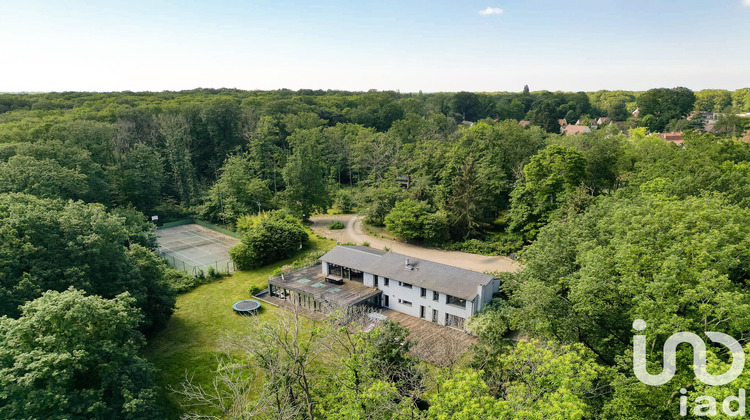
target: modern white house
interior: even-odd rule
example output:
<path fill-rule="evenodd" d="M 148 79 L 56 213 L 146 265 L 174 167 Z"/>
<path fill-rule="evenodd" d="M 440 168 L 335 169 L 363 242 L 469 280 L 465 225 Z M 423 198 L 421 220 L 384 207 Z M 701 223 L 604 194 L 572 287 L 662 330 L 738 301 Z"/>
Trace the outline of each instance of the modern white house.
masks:
<path fill-rule="evenodd" d="M 301 304 L 315 310 L 322 310 L 327 302 L 342 305 L 364 304 L 391 309 L 446 326 L 461 328 L 468 317 L 482 310 L 490 301 L 499 288 L 499 280 L 493 276 L 395 253 L 358 246 L 338 246 L 321 257 L 322 272 L 291 275 L 269 279 L 269 289 L 272 296 L 296 300 Z"/>

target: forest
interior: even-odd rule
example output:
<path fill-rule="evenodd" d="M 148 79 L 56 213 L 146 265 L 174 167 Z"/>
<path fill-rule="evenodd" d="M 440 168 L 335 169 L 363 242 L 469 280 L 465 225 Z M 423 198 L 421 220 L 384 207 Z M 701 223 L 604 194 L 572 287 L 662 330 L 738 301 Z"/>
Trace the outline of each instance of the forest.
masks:
<path fill-rule="evenodd" d="M 736 114 L 750 113 L 750 89 L 691 91 L 682 87 L 646 91 L 552 92 L 524 90 L 516 93 L 427 93 L 203 89 L 174 92 L 0 94 L 0 418 L 162 418 L 160 373 L 143 355 L 143 348 L 168 322 L 179 294 L 194 287 L 196 279 L 174 270 L 158 257 L 151 215 L 163 221 L 197 217 L 241 232 L 253 217 L 270 214 L 264 223 L 293 226 L 295 243 L 306 240 L 302 226 L 312 215 L 329 212 L 363 214 L 368 225 L 382 227 L 402 240 L 447 249 L 491 255 L 518 255 L 523 270 L 500 275 L 503 284 L 491 307 L 468 321 L 479 341 L 466 356 L 427 366 L 409 353 L 408 332 L 392 322 L 370 332 L 355 331 L 356 319 L 334 320 L 314 329 L 300 328 L 296 313 L 277 326 L 263 324 L 257 345 L 231 344 L 251 360 L 252 373 L 233 360 L 222 360 L 216 374 L 223 391 L 218 397 L 189 381 L 170 385 L 201 408 L 184 412 L 185 419 L 214 414 L 221 418 L 418 418 L 627 419 L 680 418 L 678 389 L 685 388 L 688 397 L 737 395 L 750 381 L 745 373 L 730 385 L 714 387 L 695 382 L 690 366 L 691 348 L 679 347 L 677 375 L 669 385 L 650 388 L 632 375 L 632 320 L 645 319 L 653 372 L 661 365 L 663 340 L 676 331 L 720 331 L 740 339 L 750 335 L 750 143 L 741 140 L 750 123 Z M 562 136 L 559 122 L 594 121 L 601 116 L 618 122 L 582 135 Z M 693 110 L 720 114 L 715 133 L 707 133 L 689 117 Z M 731 358 L 722 346 L 709 347 L 711 369 L 723 370 Z M 653 133 L 683 131 L 684 144 L 676 147 Z M 340 360 L 316 363 L 318 354 L 333 345 L 342 354 Z M 251 270 L 276 261 L 251 259 L 242 267 Z M 280 329 L 296 332 L 293 340 Z"/>

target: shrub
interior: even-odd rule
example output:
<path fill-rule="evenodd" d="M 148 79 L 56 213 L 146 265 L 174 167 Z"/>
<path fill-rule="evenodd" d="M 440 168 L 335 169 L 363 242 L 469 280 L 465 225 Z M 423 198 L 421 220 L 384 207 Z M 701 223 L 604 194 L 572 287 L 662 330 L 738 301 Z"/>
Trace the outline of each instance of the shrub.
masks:
<path fill-rule="evenodd" d="M 330 224 L 329 229 L 332 230 L 337 230 L 344 229 L 345 227 L 345 225 L 340 221 L 334 221 Z"/>
<path fill-rule="evenodd" d="M 327 252 L 325 251 L 309 252 L 305 257 L 296 260 L 291 263 L 278 268 L 272 273 L 272 277 L 277 277 L 283 274 L 285 274 L 304 268 L 312 266 L 317 264 L 319 258 Z"/>
<path fill-rule="evenodd" d="M 433 213 L 430 212 L 430 206 L 426 202 L 407 199 L 397 203 L 393 209 L 385 218 L 385 224 L 387 229 L 395 235 L 404 239 L 421 239 L 431 243 L 437 243 L 441 242 L 447 238 L 448 218 L 444 212 L 440 211 Z"/>
<path fill-rule="evenodd" d="M 215 280 L 223 278 L 226 274 L 220 271 L 216 270 L 213 266 L 209 266 L 207 274 L 208 279 Z"/>
<path fill-rule="evenodd" d="M 251 296 L 253 296 L 259 293 L 264 290 L 264 289 L 256 285 L 254 285 L 249 288 L 249 292 Z"/>
<path fill-rule="evenodd" d="M 247 270 L 264 266 L 289 257 L 306 245 L 309 239 L 308 234 L 300 221 L 282 211 L 272 212 L 268 217 L 262 219 L 243 235 L 242 242 L 231 249 L 229 253 L 232 260 L 239 270 Z"/>
<path fill-rule="evenodd" d="M 181 272 L 173 268 L 170 267 L 165 270 L 165 278 L 175 292 L 179 294 L 185 293 L 192 290 L 199 285 L 203 283 L 199 278 Z"/>
<path fill-rule="evenodd" d="M 366 247 L 370 247 L 370 242 L 365 241 L 365 242 L 362 243 L 362 246 Z"/>
<path fill-rule="evenodd" d="M 354 203 L 351 195 L 348 191 L 342 190 L 338 192 L 335 200 L 335 204 L 338 209 L 343 213 L 351 213 L 353 209 L 353 205 Z"/>
<path fill-rule="evenodd" d="M 445 247 L 446 250 L 460 251 L 470 253 L 485 255 L 508 255 L 513 252 L 520 250 L 523 246 L 524 242 L 522 238 L 518 235 L 509 235 L 494 241 L 484 241 L 477 239 L 470 239 L 463 242 L 453 243 Z"/>

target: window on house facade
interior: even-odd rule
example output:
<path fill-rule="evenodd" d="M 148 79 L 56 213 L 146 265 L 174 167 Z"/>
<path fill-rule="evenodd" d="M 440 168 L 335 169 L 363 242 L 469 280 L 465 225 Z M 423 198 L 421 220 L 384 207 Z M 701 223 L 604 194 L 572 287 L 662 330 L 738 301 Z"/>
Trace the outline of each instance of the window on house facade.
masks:
<path fill-rule="evenodd" d="M 439 293 L 435 291 L 433 291 L 433 299 L 434 301 L 438 301 L 439 299 Z"/>
<path fill-rule="evenodd" d="M 383 278 L 383 285 L 385 286 L 389 286 L 389 278 Z"/>
<path fill-rule="evenodd" d="M 445 325 L 449 327 L 459 328 L 463 328 L 464 326 L 465 319 L 464 318 L 449 314 L 445 314 Z"/>
<path fill-rule="evenodd" d="M 412 302 L 405 300 L 399 299 L 399 303 L 400 303 L 407 306 L 412 306 Z"/>
<path fill-rule="evenodd" d="M 427 289 L 423 288 L 419 288 L 421 289 L 420 293 L 420 297 L 426 297 Z"/>
<path fill-rule="evenodd" d="M 401 282 L 399 282 L 399 285 L 405 288 L 410 289 L 412 288 L 412 285 L 407 283 Z"/>
<path fill-rule="evenodd" d="M 446 295 L 447 298 L 446 301 L 447 304 L 460 307 L 465 308 L 466 304 L 466 300 L 449 295 Z"/>

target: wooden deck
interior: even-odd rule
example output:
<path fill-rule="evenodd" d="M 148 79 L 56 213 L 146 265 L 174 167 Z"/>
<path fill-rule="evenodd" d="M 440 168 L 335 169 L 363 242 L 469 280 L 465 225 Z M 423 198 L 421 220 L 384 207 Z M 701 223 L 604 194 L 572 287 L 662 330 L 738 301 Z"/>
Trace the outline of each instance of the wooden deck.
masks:
<path fill-rule="evenodd" d="M 340 277 L 341 281 L 334 283 L 327 281 L 320 265 L 315 265 L 282 276 L 269 279 L 269 285 L 280 287 L 288 290 L 302 293 L 311 296 L 319 302 L 328 302 L 337 307 L 345 307 L 357 304 L 382 293 L 377 289 L 355 281 L 344 280 Z"/>
<path fill-rule="evenodd" d="M 410 333 L 409 338 L 418 342 L 411 350 L 411 353 L 421 359 L 440 366 L 446 366 L 451 365 L 460 359 L 472 345 L 477 342 L 477 338 L 464 331 L 444 326 L 389 309 L 381 311 L 389 320 L 397 321 L 403 326 L 409 328 Z"/>

